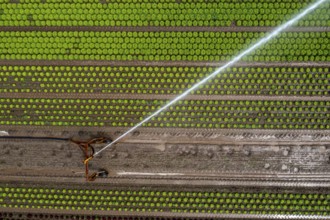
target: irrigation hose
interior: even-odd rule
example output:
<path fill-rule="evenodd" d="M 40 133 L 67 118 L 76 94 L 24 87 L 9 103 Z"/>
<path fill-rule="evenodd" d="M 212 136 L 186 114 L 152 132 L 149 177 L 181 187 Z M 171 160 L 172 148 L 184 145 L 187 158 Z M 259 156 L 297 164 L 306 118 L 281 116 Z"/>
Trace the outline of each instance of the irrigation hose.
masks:
<path fill-rule="evenodd" d="M 24 136 L 0 136 L 0 139 L 24 139 L 41 140 L 49 140 L 64 141 L 68 141 L 71 139 L 67 138 L 63 138 L 49 137 L 40 137 Z"/>

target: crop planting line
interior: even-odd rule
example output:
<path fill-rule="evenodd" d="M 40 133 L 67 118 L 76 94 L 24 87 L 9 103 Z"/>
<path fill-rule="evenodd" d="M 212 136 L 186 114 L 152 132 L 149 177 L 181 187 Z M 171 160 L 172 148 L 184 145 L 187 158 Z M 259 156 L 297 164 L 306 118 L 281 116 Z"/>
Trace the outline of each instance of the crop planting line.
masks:
<path fill-rule="evenodd" d="M 217 133 L 230 134 L 234 133 L 235 134 L 242 135 L 246 133 L 250 133 L 254 135 L 264 134 L 268 135 L 285 134 L 309 135 L 315 134 L 319 134 L 330 135 L 330 131 L 328 130 L 311 130 L 279 129 L 206 129 L 208 128 L 203 129 L 197 128 L 199 129 L 193 128 L 188 129 L 184 128 L 157 128 L 156 132 L 154 128 L 139 128 L 139 132 L 160 133 L 158 134 L 167 133 L 174 133 L 178 132 L 187 133 L 195 133 L 200 134 L 205 132 L 206 133 Z M 115 129 L 124 131 L 127 127 L 118 127 Z M 39 126 L 35 126 L 36 128 Z M 21 127 L 24 128 L 24 126 Z"/>
<path fill-rule="evenodd" d="M 141 66 L 146 67 L 150 66 L 161 67 L 202 67 L 207 66 L 216 68 L 223 65 L 227 63 L 223 61 L 217 62 L 193 61 L 109 61 L 105 60 L 101 61 L 89 60 L 0 60 L 0 66 L 57 66 Z M 232 67 L 330 67 L 330 62 L 237 62 L 236 64 L 232 65 Z"/>
<path fill-rule="evenodd" d="M 131 99 L 135 100 L 139 99 L 144 100 L 170 100 L 176 97 L 176 95 L 169 95 L 155 94 L 151 95 L 147 94 L 140 94 L 118 93 L 116 94 L 110 93 L 52 93 L 26 92 L 14 92 L 12 93 L 1 93 L 0 98 L 26 98 L 65 99 L 71 98 L 76 99 L 112 99 Z M 284 96 L 246 95 L 189 95 L 184 99 L 186 100 L 252 100 L 260 101 L 258 100 L 267 101 L 330 101 L 330 96 Z"/>
<path fill-rule="evenodd" d="M 155 145 L 162 144 L 170 145 L 175 144 L 185 144 L 189 145 L 194 144 L 216 145 L 219 146 L 226 145 L 235 146 L 249 147 L 252 145 L 260 146 L 261 144 L 266 147 L 270 147 L 274 146 L 273 141 L 269 143 L 251 140 L 253 141 L 244 140 L 246 141 L 240 141 L 238 145 L 232 142 L 234 141 L 221 141 L 221 143 L 217 140 L 207 139 L 203 141 L 200 137 L 196 140 L 192 139 L 186 140 L 176 140 L 172 138 L 167 141 L 159 139 L 136 139 L 128 139 L 123 142 L 117 144 L 120 145 L 125 145 L 125 147 L 131 147 L 126 144 L 132 144 L 131 148 L 135 148 L 138 146 L 133 146 L 133 144 L 157 144 Z M 298 140 L 293 143 L 292 141 L 282 140 L 284 141 L 276 141 L 280 148 L 283 145 L 293 147 L 298 147 L 308 145 L 317 145 L 317 146 L 330 144 L 326 141 L 300 141 Z M 3 142 L 10 142 L 11 144 L 20 143 L 24 143 L 28 144 L 30 142 L 34 143 L 36 139 L 42 139 L 42 137 L 37 138 L 31 137 L 26 139 L 17 137 L 5 136 L 0 136 L 0 144 Z M 55 138 L 44 137 L 43 141 L 59 143 Z M 13 139 L 15 143 L 12 142 Z"/>
<path fill-rule="evenodd" d="M 46 27 L 30 26 L 24 26 L 20 27 L 16 26 L 6 26 L 1 28 L 2 31 L 83 31 L 106 32 L 268 32 L 272 30 L 277 27 L 248 27 L 240 26 L 222 27 L 218 27 L 198 26 L 200 27 L 186 26 L 169 27 L 159 26 L 149 26 L 145 27 L 121 26 L 106 27 L 100 26 L 50 26 Z M 330 27 L 291 27 L 283 32 L 330 32 Z"/>
<path fill-rule="evenodd" d="M 96 181 L 90 185 L 82 185 L 81 182 L 73 182 L 47 181 L 38 182 L 8 181 L 3 181 L 0 186 L 4 187 L 17 188 L 27 188 L 60 189 L 66 189 L 87 190 L 92 188 L 96 190 L 128 190 L 126 189 L 135 190 L 160 191 L 171 191 L 175 190 L 190 191 L 210 191 L 218 190 L 216 191 L 228 190 L 233 192 L 242 191 L 254 193 L 262 191 L 266 191 L 270 193 L 276 193 L 280 192 L 285 193 L 322 193 L 327 192 L 328 187 L 321 188 L 317 185 L 314 186 L 314 188 L 310 187 L 276 187 L 261 187 L 263 188 L 252 186 L 240 186 L 240 188 L 228 184 L 224 186 L 210 185 L 199 186 L 197 185 L 195 186 L 188 183 L 186 188 L 182 188 L 182 185 L 176 184 L 177 180 L 172 184 L 163 184 L 159 185 L 150 183 L 146 181 L 143 183 L 137 178 L 138 183 L 136 184 L 133 178 L 125 182 L 123 181 L 104 182 Z"/>
<path fill-rule="evenodd" d="M 68 210 L 42 209 L 37 209 L 33 208 L 29 209 L 23 208 L 2 208 L 3 212 L 22 213 L 34 213 L 38 214 L 42 213 L 46 214 L 75 215 L 102 216 L 135 217 L 160 217 L 177 218 L 190 219 L 188 218 L 196 219 L 201 218 L 206 219 L 210 218 L 211 219 L 264 219 L 275 220 L 279 219 L 296 220 L 330 220 L 330 216 L 308 215 L 301 215 L 269 214 L 220 214 L 198 213 L 184 213 L 162 212 L 143 212 L 121 211 L 111 211 L 111 215 L 108 211 L 93 210 L 92 212 L 87 210 L 78 210 L 80 211 L 72 210 L 68 211 Z"/>
<path fill-rule="evenodd" d="M 139 133 L 146 133 L 150 138 L 150 135 L 157 136 L 169 135 L 175 137 L 181 137 L 193 138 L 194 135 L 197 135 L 199 139 L 203 137 L 208 138 L 215 136 L 222 138 L 240 140 L 259 139 L 266 142 L 269 138 L 270 141 L 278 141 L 282 140 L 274 135 L 289 135 L 281 139 L 287 141 L 292 139 L 296 140 L 301 136 L 305 136 L 315 143 L 319 138 L 320 142 L 324 137 L 324 141 L 328 141 L 330 138 L 330 130 L 319 130 L 313 129 L 309 130 L 297 129 L 232 129 L 220 129 L 198 128 L 157 128 L 156 131 L 154 127 L 146 128 L 148 127 L 143 127 L 138 130 Z M 82 130 L 86 131 L 95 132 L 102 132 L 113 133 L 124 132 L 128 127 L 105 127 L 87 126 L 82 128 L 81 126 L 72 126 L 68 127 L 58 126 L 32 126 L 10 125 L 1 125 L 1 129 L 9 131 L 8 132 L 10 136 L 12 131 L 24 131 L 28 129 L 30 131 L 44 131 L 77 132 Z M 242 137 L 246 134 L 253 135 L 249 138 Z M 314 138 L 312 135 L 321 135 L 321 137 Z M 298 136 L 290 138 L 290 135 Z M 133 134 L 131 137 L 136 138 Z"/>

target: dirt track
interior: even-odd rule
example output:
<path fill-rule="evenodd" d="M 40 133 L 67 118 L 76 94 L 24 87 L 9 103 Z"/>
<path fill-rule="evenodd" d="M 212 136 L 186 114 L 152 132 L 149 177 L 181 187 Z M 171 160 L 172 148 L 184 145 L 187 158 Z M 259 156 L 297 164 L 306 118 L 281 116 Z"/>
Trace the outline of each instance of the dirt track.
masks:
<path fill-rule="evenodd" d="M 291 174 L 294 181 L 309 179 L 317 181 L 316 175 L 320 175 L 320 181 L 328 182 L 329 177 L 324 174 L 329 173 L 329 161 L 330 147 L 326 139 L 327 135 L 322 135 L 319 140 L 311 138 L 308 142 L 304 136 L 295 135 L 291 136 L 295 141 L 290 140 L 290 136 L 250 136 L 245 134 L 241 137 L 235 136 L 224 136 L 214 133 L 209 136 L 203 136 L 197 133 L 190 136 L 184 136 L 185 133 L 172 133 L 173 137 L 156 133 L 150 134 L 142 132 L 119 143 L 114 147 L 103 152 L 92 161 L 90 170 L 96 170 L 102 168 L 109 170 L 116 177 L 140 177 L 149 176 L 153 178 L 164 177 L 170 181 L 171 177 L 178 179 L 190 178 L 213 179 L 231 178 L 234 180 L 241 177 L 242 179 L 251 177 L 259 179 L 268 178 L 276 180 L 290 180 Z M 46 140 L 41 141 L 25 139 L 7 139 L 3 136 L 0 140 L 0 160 L 3 168 L 1 172 L 5 176 L 31 176 L 70 177 L 82 177 L 83 166 L 82 162 L 83 156 L 77 145 L 66 141 Z M 94 138 L 96 134 L 84 132 L 84 140 L 90 135 Z M 106 145 L 96 145 L 94 150 L 99 150 Z M 178 173 L 180 175 L 174 176 L 169 173 Z M 79 139 L 78 133 L 73 139 Z M 163 177 L 162 173 L 170 174 Z M 35 132 L 34 137 L 40 132 Z M 116 134 L 107 134 L 111 136 Z"/>

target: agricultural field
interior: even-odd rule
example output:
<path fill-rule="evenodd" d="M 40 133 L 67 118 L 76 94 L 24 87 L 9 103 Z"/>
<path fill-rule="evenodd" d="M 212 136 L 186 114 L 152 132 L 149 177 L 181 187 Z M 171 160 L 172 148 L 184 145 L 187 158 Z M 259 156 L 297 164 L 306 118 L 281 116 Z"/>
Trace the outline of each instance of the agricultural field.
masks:
<path fill-rule="evenodd" d="M 327 120 L 330 116 L 329 110 L 330 102 L 318 101 L 243 101 L 229 100 L 223 101 L 188 100 L 186 101 L 179 101 L 177 106 L 171 107 L 169 111 L 157 117 L 144 125 L 150 127 L 183 127 L 187 128 L 191 127 L 200 128 L 247 128 L 310 129 L 329 129 L 330 126 Z M 107 100 L 99 99 L 95 100 L 75 99 L 0 99 L 2 106 L 1 111 L 8 120 L 1 122 L 5 125 L 40 125 L 69 126 L 100 126 L 131 127 L 138 123 L 159 107 L 165 105 L 167 101 L 161 100 L 131 100 L 125 99 Z M 103 123 L 110 120 L 111 124 Z"/>
<path fill-rule="evenodd" d="M 179 94 L 199 81 L 210 73 L 217 69 L 213 67 L 169 67 L 121 66 L 117 67 L 107 66 L 89 66 L 85 67 L 67 66 L 1 66 L 0 71 L 2 86 L 0 92 L 5 93 L 9 93 L 13 92 L 20 93 L 97 93 L 136 94 L 152 94 L 156 95 L 161 94 Z M 315 67 L 311 68 L 307 67 L 269 67 L 235 67 L 229 69 L 224 73 L 218 76 L 208 84 L 201 85 L 199 89 L 191 93 L 198 95 L 247 95 L 260 96 L 264 95 L 273 96 L 277 95 L 282 96 L 328 96 L 330 88 L 329 82 L 330 76 L 328 67 Z"/>
<path fill-rule="evenodd" d="M 134 190 L 125 190 L 75 189 L 33 188 L 23 187 L 17 188 L 1 187 L 0 191 L 2 195 L 0 198 L 1 207 L 31 208 L 44 209 L 77 210 L 103 210 L 112 211 L 163 212 L 161 211 L 192 213 L 211 213 L 254 214 L 292 214 L 305 215 L 316 214 L 322 216 L 329 215 L 330 209 L 329 203 L 330 195 L 317 193 L 318 194 L 268 193 L 227 192 L 211 191 L 176 191 L 142 190 L 138 191 Z"/>
<path fill-rule="evenodd" d="M 150 32 L 84 32 L 80 31 L 66 32 L 43 32 L 39 31 L 35 32 L 8 32 L 0 32 L 0 48 L 2 51 L 0 59 L 9 60 L 105 60 L 128 61 L 136 60 L 139 61 L 229 61 L 240 51 L 265 36 L 265 33 L 253 32 Z M 243 61 L 284 61 L 288 62 L 293 61 L 330 61 L 328 48 L 330 35 L 329 32 L 315 32 L 310 33 L 298 32 L 285 32 L 268 44 L 255 51 L 249 56 L 243 59 Z"/>
<path fill-rule="evenodd" d="M 125 220 L 142 219 L 146 220 L 195 219 L 278 219 L 279 215 L 286 219 L 330 219 L 329 181 L 330 167 L 330 1 L 328 0 L 294 24 L 223 71 L 135 130 L 130 129 L 233 59 L 290 19 L 315 2 L 311 0 L 253 0 L 249 1 L 231 0 L 157 0 L 1 0 L 0 5 L 0 172 L 0 219 L 98 219 Z M 85 160 L 122 135 L 126 136 L 110 148 L 97 155 L 89 162 Z M 95 182 L 88 182 L 85 173 L 96 176 Z M 104 169 L 108 172 L 104 177 L 97 173 Z M 104 142 L 92 141 L 101 137 Z"/>
<path fill-rule="evenodd" d="M 209 2 L 184 0 L 179 2 L 173 1 L 160 1 L 158 4 L 151 1 L 121 1 L 93 0 L 86 3 L 82 1 L 30 1 L 20 1 L 20 4 L 12 4 L 12 2 L 2 3 L 1 12 L 2 14 L 0 22 L 1 26 L 68 26 L 138 26 L 172 26 L 176 27 L 185 26 L 229 26 L 233 25 L 242 26 L 277 26 L 290 17 L 289 15 L 298 13 L 300 9 L 305 7 L 312 2 L 311 0 L 297 1 L 288 1 L 282 0 L 274 2 L 262 1 L 243 2 L 227 0 L 220 0 Z M 298 26 L 330 26 L 328 10 L 329 10 L 329 4 L 321 9 L 317 9 L 314 14 L 308 16 L 305 20 L 298 23 Z"/>

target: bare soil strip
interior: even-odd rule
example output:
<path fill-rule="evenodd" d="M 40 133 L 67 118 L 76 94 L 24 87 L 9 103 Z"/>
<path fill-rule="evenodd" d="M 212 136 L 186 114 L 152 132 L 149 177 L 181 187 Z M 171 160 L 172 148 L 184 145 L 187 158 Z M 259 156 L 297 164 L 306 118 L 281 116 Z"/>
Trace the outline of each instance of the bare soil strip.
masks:
<path fill-rule="evenodd" d="M 53 214 L 57 215 L 57 220 L 59 216 L 66 215 L 75 215 L 71 217 L 75 218 L 77 215 L 94 216 L 100 216 L 98 217 L 107 216 L 115 216 L 120 219 L 121 218 L 129 218 L 140 217 L 148 219 L 163 217 L 167 219 L 171 218 L 175 219 L 179 218 L 180 219 L 222 219 L 246 219 L 275 220 L 279 219 L 283 220 L 287 219 L 294 220 L 330 220 L 330 216 L 308 215 L 290 215 L 284 214 L 282 215 L 278 214 L 274 215 L 268 214 L 221 214 L 199 213 L 183 213 L 161 212 L 142 212 L 120 211 L 113 211 L 112 210 L 110 214 L 109 211 L 105 211 L 93 210 L 93 213 L 89 210 L 81 210 L 77 211 L 69 210 L 41 209 L 33 209 L 11 208 L 3 208 L 2 211 L 9 213 L 14 213 Z"/>
<path fill-rule="evenodd" d="M 297 140 L 306 141 L 326 141 L 330 140 L 330 130 L 319 130 L 277 129 L 219 129 L 197 128 L 168 128 L 140 127 L 138 131 L 125 139 L 125 141 L 129 140 L 144 139 L 150 140 L 150 136 L 157 140 L 171 139 L 173 141 L 179 139 L 183 141 L 187 140 L 194 141 L 196 139 L 209 141 L 211 136 L 214 141 L 218 138 L 222 140 L 247 141 L 260 141 L 258 140 L 267 141 L 294 141 L 295 144 Z M 11 125 L 1 125 L 2 130 L 8 131 L 9 135 L 19 135 L 23 136 L 25 135 L 42 137 L 43 136 L 59 136 L 63 138 L 71 138 L 76 135 L 81 131 L 90 132 L 97 135 L 100 131 L 103 134 L 111 135 L 111 137 L 117 136 L 123 132 L 127 131 L 129 127 L 105 127 L 87 126 L 83 127 L 79 126 L 33 126 Z"/>
<path fill-rule="evenodd" d="M 219 144 L 219 140 L 212 140 L 212 139 L 208 141 L 206 140 L 196 140 L 190 141 L 185 139 L 181 140 L 174 139 L 176 140 L 170 140 L 166 141 L 167 146 L 168 145 L 175 144 L 204 144 L 217 145 Z M 288 145 L 288 146 L 292 145 L 297 146 L 301 146 L 309 144 L 313 144 L 326 145 L 329 143 L 325 141 L 322 142 L 318 141 L 319 142 L 311 141 L 299 141 L 299 140 L 292 143 L 292 141 L 277 141 L 282 145 Z M 161 144 L 165 141 L 157 140 L 152 140 L 140 139 L 142 140 L 134 139 L 128 139 L 122 142 L 123 143 L 129 143 L 138 145 L 139 144 Z M 245 141 L 247 142 L 240 141 L 240 143 L 247 145 L 260 145 L 260 141 Z M 233 145 L 233 141 L 221 141 L 221 144 L 226 145 Z M 271 147 L 272 145 L 267 142 L 267 141 L 263 141 L 264 146 Z"/>
<path fill-rule="evenodd" d="M 131 185 L 138 186 L 175 186 L 179 187 L 183 185 L 193 187 L 233 187 L 237 186 L 246 187 L 270 187 L 301 188 L 330 188 L 329 174 L 322 173 L 318 174 L 298 175 L 293 176 L 284 174 L 256 173 L 247 174 L 243 175 L 239 173 L 220 173 L 206 174 L 197 173 L 180 176 L 150 176 L 146 175 L 142 176 L 120 176 L 115 174 L 106 178 L 100 178 L 92 184 L 96 187 L 104 185 L 119 186 L 127 186 Z M 39 174 L 40 170 L 34 170 L 30 168 L 28 172 L 21 172 L 21 174 L 9 175 L 4 173 L 0 178 L 1 183 L 23 183 L 31 183 L 42 184 L 44 186 L 55 183 L 72 184 L 77 184 L 86 183 L 85 178 L 78 175 L 67 175 L 63 172 L 60 176 L 55 174 L 50 176 Z M 42 173 L 50 172 L 53 170 L 45 168 Z"/>
<path fill-rule="evenodd" d="M 95 26 L 54 26 L 50 27 L 26 26 L 24 27 L 9 26 L 5 27 L 1 27 L 2 31 L 96 31 L 101 32 L 105 31 L 116 32 L 268 32 L 274 29 L 276 27 L 245 27 L 241 26 L 219 27 L 210 27 L 202 26 L 198 27 L 188 26 L 171 27 L 157 26 L 133 27 L 134 26 L 117 26 L 113 27 Z M 330 27 L 291 27 L 283 31 L 290 32 L 330 32 Z"/>
<path fill-rule="evenodd" d="M 219 62 L 190 61 L 118 61 L 104 60 L 100 61 L 90 60 L 0 60 L 0 65 L 3 66 L 66 66 L 147 66 L 145 67 L 152 66 L 165 67 L 169 66 L 182 67 L 202 67 L 206 66 L 211 67 L 219 67 L 227 63 L 223 61 Z M 313 62 L 307 61 L 309 62 L 238 62 L 232 66 L 239 67 L 330 67 L 330 62 Z"/>
<path fill-rule="evenodd" d="M 211 139 L 207 140 L 200 138 L 201 139 L 188 140 L 184 138 L 180 139 L 161 140 L 157 139 L 145 139 L 141 138 L 141 139 L 135 138 L 137 139 L 128 139 L 115 145 L 120 147 L 122 143 L 126 147 L 128 146 L 124 144 L 134 144 L 129 146 L 130 147 L 134 148 L 137 146 L 145 144 L 145 145 L 150 144 L 156 145 L 159 144 L 173 145 L 178 144 L 195 144 L 208 145 L 206 144 L 213 145 L 219 145 L 219 140 L 215 139 Z M 322 145 L 326 146 L 329 142 L 325 141 L 301 141 L 297 140 L 293 143 L 289 140 L 278 140 L 277 142 L 281 145 L 293 146 L 316 145 Z M 23 139 L 7 139 L 3 137 L 0 140 L 0 144 L 5 143 L 9 143 L 13 140 L 17 143 L 31 144 L 35 143 L 36 140 Z M 250 145 L 248 146 L 256 145 L 254 146 L 260 145 L 260 141 L 254 141 L 256 140 L 248 141 L 249 140 L 244 141 L 240 140 L 240 145 Z M 2 175 L 9 175 L 14 173 L 14 171 L 6 169 L 7 170 L 1 170 Z M 273 146 L 273 142 L 262 141 L 263 147 L 269 147 Z M 233 145 L 233 141 L 226 140 L 221 141 L 221 145 Z M 50 173 L 58 175 L 59 173 L 64 174 L 63 168 L 57 174 L 54 170 Z M 23 169 L 19 168 L 21 172 L 21 170 Z M 329 176 L 330 179 L 330 173 Z M 311 174 L 314 175 L 316 174 Z"/>
<path fill-rule="evenodd" d="M 1 93 L 0 98 L 28 98 L 61 99 L 66 99 L 70 98 L 75 99 L 131 99 L 154 100 L 171 100 L 178 96 L 174 95 L 148 94 L 134 94 L 124 93 L 120 94 L 106 93 L 20 93 Z M 185 96 L 184 100 L 241 100 L 246 100 L 275 101 L 330 101 L 330 96 L 275 96 L 261 96 L 241 95 L 190 95 L 186 97 Z"/>

